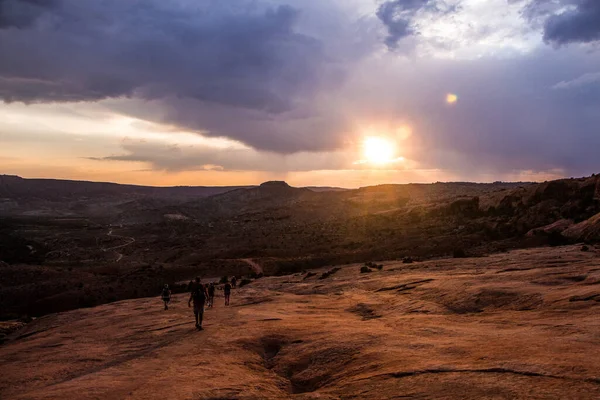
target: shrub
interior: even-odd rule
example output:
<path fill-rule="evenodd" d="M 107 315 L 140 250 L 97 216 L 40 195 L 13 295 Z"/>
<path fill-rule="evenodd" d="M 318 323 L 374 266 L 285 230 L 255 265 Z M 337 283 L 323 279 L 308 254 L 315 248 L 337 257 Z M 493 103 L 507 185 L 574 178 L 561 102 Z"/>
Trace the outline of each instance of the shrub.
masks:
<path fill-rule="evenodd" d="M 228 282 L 229 281 L 228 276 L 224 276 L 220 279 L 219 284 L 224 284 Z"/>
<path fill-rule="evenodd" d="M 334 274 L 342 268 L 336 267 L 328 271 L 323 273 L 319 278 L 320 280 L 325 279 Z"/>
<path fill-rule="evenodd" d="M 369 269 L 373 269 L 382 270 L 384 266 L 382 265 L 384 264 L 378 264 L 371 262 L 366 262 L 363 268 L 366 268 L 370 270 L 367 272 L 373 272 Z M 361 273 L 363 273 L 362 271 L 362 267 L 361 269 Z"/>
<path fill-rule="evenodd" d="M 404 257 L 402 260 L 402 262 L 406 264 L 411 263 L 413 263 L 413 259 L 410 257 Z"/>
<path fill-rule="evenodd" d="M 311 277 L 316 275 L 316 273 L 312 272 L 308 272 L 304 278 L 304 280 L 305 280 Z"/>
<path fill-rule="evenodd" d="M 243 278 L 245 279 L 242 279 L 238 286 L 241 288 L 242 287 L 251 283 L 252 281 L 249 279 Z"/>
<path fill-rule="evenodd" d="M 553 247 L 565 245 L 569 243 L 568 239 L 565 237 L 559 232 L 554 231 L 549 234 L 547 239 L 550 246 Z"/>
<path fill-rule="evenodd" d="M 455 249 L 453 252 L 453 258 L 466 258 L 467 256 L 464 250 L 462 249 Z"/>
<path fill-rule="evenodd" d="M 362 266 L 360 270 L 360 273 L 368 273 L 372 272 L 370 268 L 369 267 L 365 265 L 366 266 Z"/>
<path fill-rule="evenodd" d="M 589 251 L 589 247 L 587 245 L 583 245 L 581 248 L 581 251 L 585 252 Z"/>

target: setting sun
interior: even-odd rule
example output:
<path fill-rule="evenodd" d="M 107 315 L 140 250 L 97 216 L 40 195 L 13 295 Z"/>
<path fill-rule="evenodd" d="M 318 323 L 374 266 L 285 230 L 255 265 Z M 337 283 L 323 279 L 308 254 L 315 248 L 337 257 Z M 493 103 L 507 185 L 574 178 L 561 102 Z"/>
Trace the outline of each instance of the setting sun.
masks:
<path fill-rule="evenodd" d="M 371 163 L 378 164 L 383 164 L 391 162 L 394 160 L 394 144 L 390 140 L 380 137 L 366 137 L 363 144 L 364 156 L 367 161 Z"/>

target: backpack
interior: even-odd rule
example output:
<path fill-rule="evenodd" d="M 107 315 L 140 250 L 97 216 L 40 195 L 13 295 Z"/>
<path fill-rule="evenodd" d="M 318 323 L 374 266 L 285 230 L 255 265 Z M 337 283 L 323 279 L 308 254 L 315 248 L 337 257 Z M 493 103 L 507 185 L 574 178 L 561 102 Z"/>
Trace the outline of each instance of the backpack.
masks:
<path fill-rule="evenodd" d="M 193 289 L 195 290 L 193 291 L 192 296 L 195 302 L 200 303 L 201 303 L 205 302 L 206 298 L 205 292 L 203 286 L 199 285 Z"/>
<path fill-rule="evenodd" d="M 169 289 L 165 288 L 164 288 L 162 292 L 162 297 L 164 298 L 168 298 L 170 297 L 169 293 Z"/>

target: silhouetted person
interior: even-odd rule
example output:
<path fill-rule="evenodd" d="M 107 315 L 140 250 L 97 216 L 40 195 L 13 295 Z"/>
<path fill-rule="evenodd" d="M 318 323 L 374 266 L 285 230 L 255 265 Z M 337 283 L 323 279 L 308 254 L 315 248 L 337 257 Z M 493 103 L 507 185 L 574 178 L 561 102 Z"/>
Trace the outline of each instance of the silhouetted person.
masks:
<path fill-rule="evenodd" d="M 226 284 L 225 282 L 224 289 L 225 305 L 228 306 L 230 302 L 230 298 L 231 290 L 232 287 L 230 283 L 228 281 Z"/>
<path fill-rule="evenodd" d="M 234 288 L 236 288 L 237 279 L 234 275 L 231 280 L 231 286 Z"/>
<path fill-rule="evenodd" d="M 168 284 L 165 284 L 161 294 L 161 298 L 164 303 L 164 309 L 167 310 L 168 310 L 168 303 L 170 302 L 171 298 L 171 291 L 169 288 Z"/>
<path fill-rule="evenodd" d="M 207 305 L 212 308 L 214 304 L 215 287 L 213 282 L 211 282 L 208 287 L 208 300 Z"/>
<path fill-rule="evenodd" d="M 199 330 L 203 330 L 202 326 L 204 307 L 207 297 L 205 288 L 200 281 L 200 277 L 197 277 L 192 289 L 188 303 L 188 307 L 190 307 L 193 300 L 193 308 L 196 324 L 196 328 Z"/>

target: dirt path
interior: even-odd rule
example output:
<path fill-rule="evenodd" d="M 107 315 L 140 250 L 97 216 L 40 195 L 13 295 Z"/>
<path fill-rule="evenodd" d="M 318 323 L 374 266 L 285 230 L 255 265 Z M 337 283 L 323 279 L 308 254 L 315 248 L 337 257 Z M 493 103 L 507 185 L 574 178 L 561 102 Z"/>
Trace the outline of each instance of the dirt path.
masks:
<path fill-rule="evenodd" d="M 263 272 L 262 266 L 261 266 L 255 262 L 251 259 L 240 259 L 250 265 L 253 270 L 258 274 Z"/>
<path fill-rule="evenodd" d="M 118 249 L 123 248 L 130 245 L 136 241 L 135 238 L 131 237 L 124 236 L 118 235 L 113 234 L 113 229 L 111 228 L 107 234 L 107 236 L 111 237 L 120 238 L 128 240 L 128 242 L 120 245 L 107 248 L 104 248 L 103 251 L 115 250 Z M 116 251 L 114 252 L 118 255 L 117 256 L 116 262 L 118 262 L 125 256 L 121 253 Z"/>

